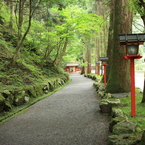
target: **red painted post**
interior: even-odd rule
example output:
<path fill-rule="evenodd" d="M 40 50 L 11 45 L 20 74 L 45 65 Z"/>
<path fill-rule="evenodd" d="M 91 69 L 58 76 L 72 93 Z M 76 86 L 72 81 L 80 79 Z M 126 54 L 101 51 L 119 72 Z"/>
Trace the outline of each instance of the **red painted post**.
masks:
<path fill-rule="evenodd" d="M 131 58 L 130 61 L 130 67 L 131 81 L 131 116 L 136 116 L 136 104 L 135 91 L 135 79 L 134 66 L 134 58 Z"/>
<path fill-rule="evenodd" d="M 103 67 L 104 65 L 104 86 L 106 86 L 106 66 L 108 66 L 108 64 L 102 64 Z"/>

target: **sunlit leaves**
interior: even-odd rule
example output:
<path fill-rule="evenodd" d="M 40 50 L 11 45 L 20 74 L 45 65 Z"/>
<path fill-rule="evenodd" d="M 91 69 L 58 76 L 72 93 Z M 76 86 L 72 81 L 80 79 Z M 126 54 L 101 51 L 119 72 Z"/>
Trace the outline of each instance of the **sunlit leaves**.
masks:
<path fill-rule="evenodd" d="M 139 13 L 141 16 L 144 15 L 145 15 L 145 10 L 143 6 L 140 1 L 141 0 L 130 0 L 131 4 L 132 2 L 132 7 L 134 11 L 135 12 Z M 142 1 L 145 3 L 145 0 Z"/>
<path fill-rule="evenodd" d="M 68 6 L 68 7 L 59 12 L 59 14 L 58 14 L 62 19 L 64 23 L 62 25 L 56 26 L 57 31 L 60 32 L 67 33 L 67 35 L 71 35 L 75 32 L 77 32 L 81 34 L 88 35 L 90 37 L 92 36 L 93 32 L 99 32 L 101 31 L 101 27 L 100 27 L 103 22 L 103 21 L 102 17 L 92 13 L 86 13 L 86 11 L 84 9 L 80 8 L 77 6 Z M 53 11 L 58 13 L 58 11 L 56 11 L 56 7 Z"/>

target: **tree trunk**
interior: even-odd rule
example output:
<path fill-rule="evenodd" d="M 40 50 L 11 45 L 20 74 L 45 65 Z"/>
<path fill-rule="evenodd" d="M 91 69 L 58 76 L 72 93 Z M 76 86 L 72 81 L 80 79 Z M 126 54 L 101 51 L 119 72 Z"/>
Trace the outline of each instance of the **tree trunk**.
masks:
<path fill-rule="evenodd" d="M 106 39 L 108 39 L 107 32 L 108 28 L 107 30 L 107 23 L 103 25 L 102 26 L 103 33 L 97 33 L 96 36 L 98 36 L 94 39 L 96 39 L 95 44 L 95 51 L 96 49 L 95 53 L 95 57 L 96 55 L 95 61 L 99 61 L 99 58 L 100 56 L 105 57 L 107 52 L 107 44 L 108 40 Z M 106 10 L 108 10 L 109 9 L 107 5 L 104 4 L 105 0 L 100 0 L 96 1 L 95 9 L 95 13 L 98 15 L 102 16 L 105 21 L 106 19 L 106 15 L 108 15 Z M 98 72 L 98 68 L 96 68 L 96 72 Z"/>
<path fill-rule="evenodd" d="M 85 57 L 85 62 L 89 63 L 88 64 L 86 68 L 85 74 L 86 73 L 88 74 L 91 73 L 91 57 L 92 49 L 88 47 L 86 48 Z"/>
<path fill-rule="evenodd" d="M 20 0 L 19 3 L 19 11 L 18 26 L 18 40 L 16 50 L 13 56 L 9 65 L 11 67 L 13 67 L 15 65 L 16 61 L 17 58 L 20 52 L 20 49 L 23 43 L 23 42 L 25 39 L 30 29 L 31 25 L 31 20 L 34 13 L 34 12 L 39 4 L 40 4 L 41 0 L 38 1 L 37 6 L 36 5 L 33 9 L 32 3 L 32 0 L 29 0 L 29 12 L 28 25 L 25 32 L 23 36 L 22 35 L 22 29 L 23 19 L 24 7 L 25 9 L 24 5 L 26 1 L 27 0 Z"/>
<path fill-rule="evenodd" d="M 16 50 L 9 65 L 9 66 L 13 67 L 15 65 L 17 57 L 20 56 L 20 49 L 23 42 L 26 36 L 29 31 L 31 24 L 31 0 L 30 0 L 30 4 L 29 8 L 30 6 L 29 13 L 29 22 L 28 27 L 22 39 L 22 28 L 23 20 L 24 6 L 26 0 L 20 0 L 19 3 L 19 7 L 18 22 L 18 37 Z"/>
<path fill-rule="evenodd" d="M 81 73 L 81 74 L 85 74 L 85 66 L 82 66 Z M 85 63 L 85 60 L 83 58 L 83 63 Z"/>
<path fill-rule="evenodd" d="M 127 33 L 131 33 L 132 31 L 132 13 L 130 9 L 129 8 L 129 4 L 128 0 L 123 0 L 117 1 L 119 0 L 114 0 L 113 3 L 112 2 L 114 8 L 113 15 L 114 20 L 113 21 L 112 20 L 114 29 L 113 36 L 112 56 L 113 57 L 109 58 L 111 62 L 108 67 L 110 67 L 109 77 L 108 80 L 106 88 L 106 92 L 114 93 L 125 92 L 129 92 L 130 90 L 130 73 L 129 60 L 124 60 L 123 57 L 124 56 L 126 55 L 125 47 L 124 46 L 120 46 L 119 39 L 119 34 Z"/>
<path fill-rule="evenodd" d="M 61 52 L 57 54 L 56 57 L 53 62 L 55 65 L 59 65 L 62 60 L 62 59 L 65 54 L 68 43 L 68 37 L 66 37 L 65 40 L 62 50 L 58 50 Z M 60 48 L 59 47 L 59 49 L 60 49 Z"/>
<path fill-rule="evenodd" d="M 112 7 L 113 3 L 113 1 L 110 5 L 110 16 L 109 20 L 110 18 L 109 22 L 109 26 L 108 39 L 108 46 L 106 47 L 108 47 L 107 51 L 107 55 L 109 59 L 108 58 L 107 64 L 108 62 L 107 73 L 107 82 L 108 80 L 110 71 L 110 67 L 112 63 L 112 59 L 111 59 L 113 56 L 113 46 L 114 48 L 113 42 L 114 44 L 113 40 L 114 26 L 114 12 L 113 14 L 114 10 L 114 7 Z"/>
<path fill-rule="evenodd" d="M 13 23 L 14 9 L 14 5 L 12 0 L 9 1 L 10 9 L 10 21 L 9 26 L 11 30 L 11 35 L 13 32 Z"/>

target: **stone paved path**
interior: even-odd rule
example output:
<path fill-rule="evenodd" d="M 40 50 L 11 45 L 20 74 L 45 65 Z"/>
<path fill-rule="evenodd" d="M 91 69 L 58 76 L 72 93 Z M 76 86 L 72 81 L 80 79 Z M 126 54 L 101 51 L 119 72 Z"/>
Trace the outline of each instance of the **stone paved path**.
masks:
<path fill-rule="evenodd" d="M 92 87 L 93 81 L 78 74 L 71 74 L 72 81 L 68 86 L 64 87 L 61 91 L 57 92 L 49 97 L 38 102 L 30 107 L 26 112 L 15 117 L 6 122 L 0 126 L 0 145 L 107 145 L 108 127 L 109 117 L 101 114 L 98 105 L 98 103 L 101 101 L 97 98 L 95 89 Z"/>

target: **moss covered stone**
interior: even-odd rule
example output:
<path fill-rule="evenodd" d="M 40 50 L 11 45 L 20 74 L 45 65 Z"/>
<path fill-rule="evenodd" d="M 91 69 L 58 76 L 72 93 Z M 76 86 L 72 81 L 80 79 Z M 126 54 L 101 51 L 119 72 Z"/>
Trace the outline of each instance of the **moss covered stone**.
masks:
<path fill-rule="evenodd" d="M 1 93 L 0 94 L 0 111 L 2 111 L 4 106 L 5 99 Z"/>
<path fill-rule="evenodd" d="M 145 143 L 145 130 L 142 135 L 142 136 L 141 140 L 140 145 L 144 145 Z"/>
<path fill-rule="evenodd" d="M 55 89 L 54 82 L 53 81 L 49 81 L 48 84 L 51 92 L 52 91 Z"/>
<path fill-rule="evenodd" d="M 129 119 L 126 119 L 122 121 L 113 126 L 113 134 L 119 135 L 120 134 L 125 134 L 134 133 L 136 130 L 137 124 L 133 122 L 128 120 Z"/>
<path fill-rule="evenodd" d="M 19 93 L 15 95 L 14 104 L 14 105 L 19 106 L 25 103 L 25 99 L 24 99 L 26 95 L 25 91 L 23 91 L 19 92 Z"/>
<path fill-rule="evenodd" d="M 25 88 L 26 93 L 31 97 L 36 98 L 37 96 L 36 92 L 34 88 L 34 86 L 30 86 L 32 85 L 28 86 Z"/>
<path fill-rule="evenodd" d="M 105 86 L 102 84 L 100 84 L 98 91 L 105 91 Z"/>
<path fill-rule="evenodd" d="M 41 84 L 37 84 L 39 85 L 35 85 L 33 86 L 36 93 L 37 97 L 41 95 L 43 95 L 43 85 Z"/>
<path fill-rule="evenodd" d="M 109 123 L 109 131 L 112 132 L 113 132 L 113 126 L 122 121 L 126 119 L 124 116 L 120 116 L 115 118 L 114 119 L 113 117 Z"/>
<path fill-rule="evenodd" d="M 109 93 L 105 93 L 103 90 L 104 94 L 101 98 L 104 99 L 110 99 L 115 97 L 111 94 Z M 99 93 L 99 92 L 98 91 L 98 93 Z"/>
<path fill-rule="evenodd" d="M 99 106 L 101 110 L 101 112 L 106 113 L 111 113 L 112 109 L 112 107 L 117 106 L 120 104 L 120 100 L 118 99 L 102 99 L 102 100 L 99 105 Z"/>
<path fill-rule="evenodd" d="M 97 93 L 99 98 L 104 99 L 105 93 L 104 91 L 98 91 L 98 93 Z"/>
<path fill-rule="evenodd" d="M 12 93 L 8 90 L 4 90 L 2 93 L 2 95 L 6 98 Z"/>
<path fill-rule="evenodd" d="M 123 116 L 123 111 L 120 109 L 116 108 L 112 108 L 112 110 L 111 114 L 113 118 L 120 116 Z"/>
<path fill-rule="evenodd" d="M 25 96 L 24 99 L 24 103 L 28 103 L 30 100 L 31 99 L 27 96 Z"/>
<path fill-rule="evenodd" d="M 43 84 L 43 91 L 46 95 L 48 93 L 50 89 L 49 90 L 49 86 L 48 83 L 44 83 L 46 84 Z"/>
<path fill-rule="evenodd" d="M 67 74 L 63 74 L 65 75 L 61 75 L 60 78 L 56 78 L 46 83 L 43 83 L 36 85 L 33 86 L 31 85 L 20 87 L 14 88 L 11 90 L 4 90 L 4 91 L 0 93 L 0 111 L 7 111 L 11 110 L 13 105 L 18 106 L 22 105 L 31 101 L 31 97 L 34 98 L 39 97 L 43 95 L 45 94 L 43 93 L 47 93 L 54 90 L 55 89 L 69 81 L 69 75 Z"/>
<path fill-rule="evenodd" d="M 137 145 L 140 141 L 139 137 L 138 139 L 134 134 L 121 134 L 119 135 L 112 135 L 108 136 L 108 145 Z M 144 145 L 143 143 L 142 145 Z"/>
<path fill-rule="evenodd" d="M 2 93 L 2 95 L 6 98 L 6 102 L 7 101 L 12 105 L 14 101 L 14 94 L 13 96 L 12 91 L 6 90 L 5 89 Z"/>
<path fill-rule="evenodd" d="M 97 82 L 96 81 L 93 85 L 96 89 L 97 92 L 101 84 Z"/>
<path fill-rule="evenodd" d="M 6 100 L 4 103 L 4 105 L 3 110 L 8 111 L 10 111 L 12 108 L 12 104 L 8 101 Z"/>

